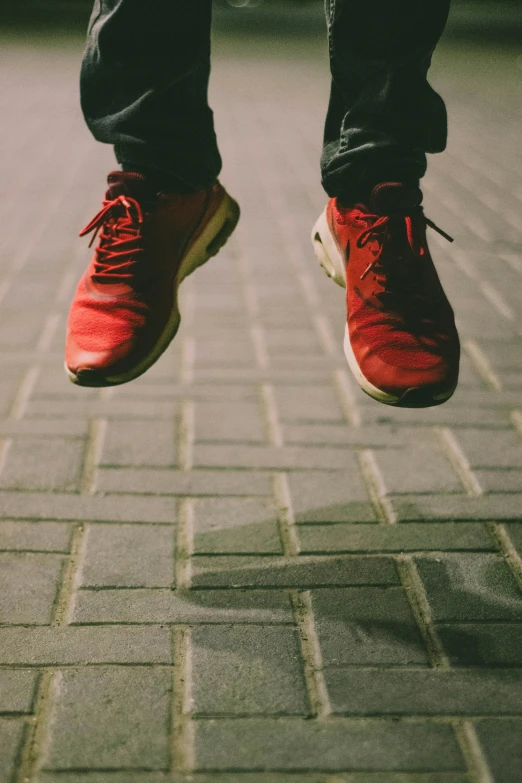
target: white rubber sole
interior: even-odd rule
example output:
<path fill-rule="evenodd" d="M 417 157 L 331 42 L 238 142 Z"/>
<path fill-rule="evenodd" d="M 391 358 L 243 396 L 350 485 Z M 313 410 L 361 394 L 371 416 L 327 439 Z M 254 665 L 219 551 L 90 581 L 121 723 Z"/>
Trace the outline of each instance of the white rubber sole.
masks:
<path fill-rule="evenodd" d="M 176 335 L 180 326 L 181 318 L 178 302 L 178 293 L 179 287 L 183 280 L 218 253 L 228 240 L 237 226 L 240 215 L 240 208 L 236 201 L 225 192 L 223 200 L 215 214 L 205 227 L 201 234 L 190 248 L 183 259 L 174 283 L 174 306 L 170 317 L 161 336 L 151 352 L 143 361 L 131 370 L 120 375 L 107 376 L 100 378 L 100 382 L 91 384 L 98 386 L 111 386 L 123 384 L 135 379 L 148 370 L 162 355 Z M 92 385 L 84 383 L 65 365 L 66 372 L 72 382 L 79 385 Z"/>
<path fill-rule="evenodd" d="M 312 231 L 312 242 L 316 256 L 325 273 L 341 287 L 346 288 L 346 274 L 345 263 L 329 227 L 326 208 L 316 222 Z M 348 327 L 346 324 L 344 342 L 344 352 L 349 367 L 361 389 L 369 396 L 381 403 L 394 406 L 417 407 L 426 407 L 443 403 L 452 396 L 456 388 L 456 383 L 451 389 L 438 394 L 432 394 L 430 400 L 421 405 L 411 405 L 401 397 L 390 394 L 374 386 L 363 374 L 356 359 L 350 340 Z"/>

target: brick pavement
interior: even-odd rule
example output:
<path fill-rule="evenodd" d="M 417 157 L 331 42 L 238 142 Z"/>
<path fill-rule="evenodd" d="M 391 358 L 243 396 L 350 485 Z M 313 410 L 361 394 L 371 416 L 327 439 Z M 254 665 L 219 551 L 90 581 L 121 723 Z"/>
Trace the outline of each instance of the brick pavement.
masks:
<path fill-rule="evenodd" d="M 315 264 L 308 233 L 324 198 L 318 183 L 317 162 L 327 82 L 322 32 L 301 40 L 217 38 L 213 92 L 226 167 L 222 178 L 242 203 L 243 218 L 236 236 L 223 253 L 190 279 L 183 292 L 183 325 L 176 343 L 145 377 L 123 388 L 99 391 L 73 388 L 62 372 L 63 329 L 68 302 L 89 252 L 75 234 L 97 209 L 111 153 L 90 141 L 77 108 L 76 73 L 81 45 L 75 38 L 2 40 L 2 143 L 0 365 L 0 781 L 8 783 L 520 783 L 522 763 L 522 523 L 522 190 L 519 152 L 520 118 L 516 52 L 442 47 L 432 76 L 451 106 L 451 143 L 447 154 L 434 161 L 425 187 L 427 212 L 458 240 L 451 247 L 433 234 L 431 240 L 447 290 L 456 308 L 465 351 L 459 392 L 439 409 L 398 411 L 373 403 L 355 388 L 342 356 L 343 296 Z"/>

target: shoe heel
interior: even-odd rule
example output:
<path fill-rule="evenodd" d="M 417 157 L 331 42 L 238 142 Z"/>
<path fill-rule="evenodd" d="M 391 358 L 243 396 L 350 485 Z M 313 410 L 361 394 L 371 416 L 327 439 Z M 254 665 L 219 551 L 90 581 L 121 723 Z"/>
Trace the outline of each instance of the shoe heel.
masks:
<path fill-rule="evenodd" d="M 311 238 L 315 254 L 326 275 L 341 287 L 345 288 L 346 286 L 344 262 L 332 236 L 329 228 L 325 210 L 316 222 L 313 228 Z"/>
<path fill-rule="evenodd" d="M 239 209 L 236 214 L 228 217 L 217 235 L 207 247 L 207 253 L 208 257 L 214 257 L 222 248 L 225 245 L 235 229 L 239 220 Z"/>

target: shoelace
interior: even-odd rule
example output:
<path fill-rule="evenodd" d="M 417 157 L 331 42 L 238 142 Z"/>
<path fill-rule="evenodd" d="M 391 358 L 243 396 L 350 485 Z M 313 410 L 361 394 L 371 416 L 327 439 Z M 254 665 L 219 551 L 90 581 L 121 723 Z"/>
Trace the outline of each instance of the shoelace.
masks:
<path fill-rule="evenodd" d="M 358 238 L 357 245 L 360 248 L 364 247 L 374 236 L 382 241 L 386 236 L 386 230 L 391 217 L 387 216 L 365 215 L 365 219 L 376 219 Z M 413 239 L 412 220 L 410 216 L 405 216 L 406 233 L 411 250 L 414 255 L 416 254 Z M 428 218 L 423 215 L 424 223 L 434 230 L 450 242 L 455 241 L 452 237 L 444 231 Z M 376 265 L 380 259 L 380 253 L 368 266 L 360 277 L 362 281 Z"/>
<path fill-rule="evenodd" d="M 118 283 L 132 276 L 132 265 L 143 249 L 140 243 L 142 236 L 141 227 L 144 221 L 143 212 L 139 203 L 133 198 L 121 195 L 111 200 L 104 200 L 102 208 L 91 221 L 80 233 L 81 237 L 95 231 L 89 245 L 91 247 L 99 234 L 100 241 L 96 251 L 95 269 L 97 277 L 104 278 L 107 283 L 107 278 L 115 278 Z M 121 214 L 121 207 L 126 211 Z"/>
<path fill-rule="evenodd" d="M 398 267 L 402 265 L 397 265 L 386 271 L 382 270 L 380 275 L 377 271 L 376 281 L 380 283 L 384 290 L 379 294 L 374 291 L 374 295 L 391 297 L 398 295 L 408 303 L 406 308 L 403 312 L 403 316 L 408 317 L 421 318 L 427 327 L 431 320 L 424 304 L 423 295 L 415 285 L 414 279 L 415 275 L 403 274 L 404 270 Z M 358 238 L 357 246 L 363 248 L 374 236 L 381 242 L 381 251 L 368 266 L 360 277 L 361 281 L 378 266 L 382 266 L 382 245 L 387 236 L 387 227 L 391 217 L 372 215 L 364 215 L 363 220 L 375 220 Z M 421 256 L 425 253 L 422 247 L 417 253 L 413 238 L 412 217 L 404 216 L 407 240 L 413 256 Z M 453 242 L 453 238 L 441 229 L 432 221 L 422 214 L 425 224 L 436 231 L 448 241 Z M 394 283 L 389 279 L 393 276 L 400 276 L 400 282 L 398 287 L 394 290 Z"/>

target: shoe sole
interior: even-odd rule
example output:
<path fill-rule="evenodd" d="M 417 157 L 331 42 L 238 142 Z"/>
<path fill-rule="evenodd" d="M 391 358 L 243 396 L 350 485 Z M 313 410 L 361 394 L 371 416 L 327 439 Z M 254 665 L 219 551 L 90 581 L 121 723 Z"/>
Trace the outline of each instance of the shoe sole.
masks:
<path fill-rule="evenodd" d="M 344 342 L 344 353 L 351 371 L 363 391 L 372 398 L 384 404 L 399 407 L 420 408 L 437 406 L 447 401 L 453 394 L 458 384 L 455 384 L 449 389 L 414 387 L 405 391 L 400 397 L 386 392 L 374 386 L 364 375 L 357 361 L 351 344 L 348 327 L 346 324 Z M 315 254 L 327 276 L 342 288 L 346 288 L 345 265 L 329 226 L 327 216 L 327 209 L 325 209 L 314 225 L 311 238 Z"/>
<path fill-rule="evenodd" d="M 135 379 L 147 371 L 160 357 L 168 347 L 178 332 L 181 321 L 181 316 L 178 304 L 178 291 L 183 280 L 217 254 L 224 246 L 237 226 L 240 215 L 240 208 L 236 201 L 225 192 L 223 200 L 215 214 L 205 227 L 201 234 L 188 251 L 182 261 L 174 283 L 174 306 L 168 322 L 160 338 L 149 355 L 130 371 L 120 375 L 106 376 L 95 370 L 85 370 L 78 374 L 74 373 L 65 365 L 66 372 L 71 381 L 77 385 L 89 387 L 104 387 L 120 385 Z"/>

